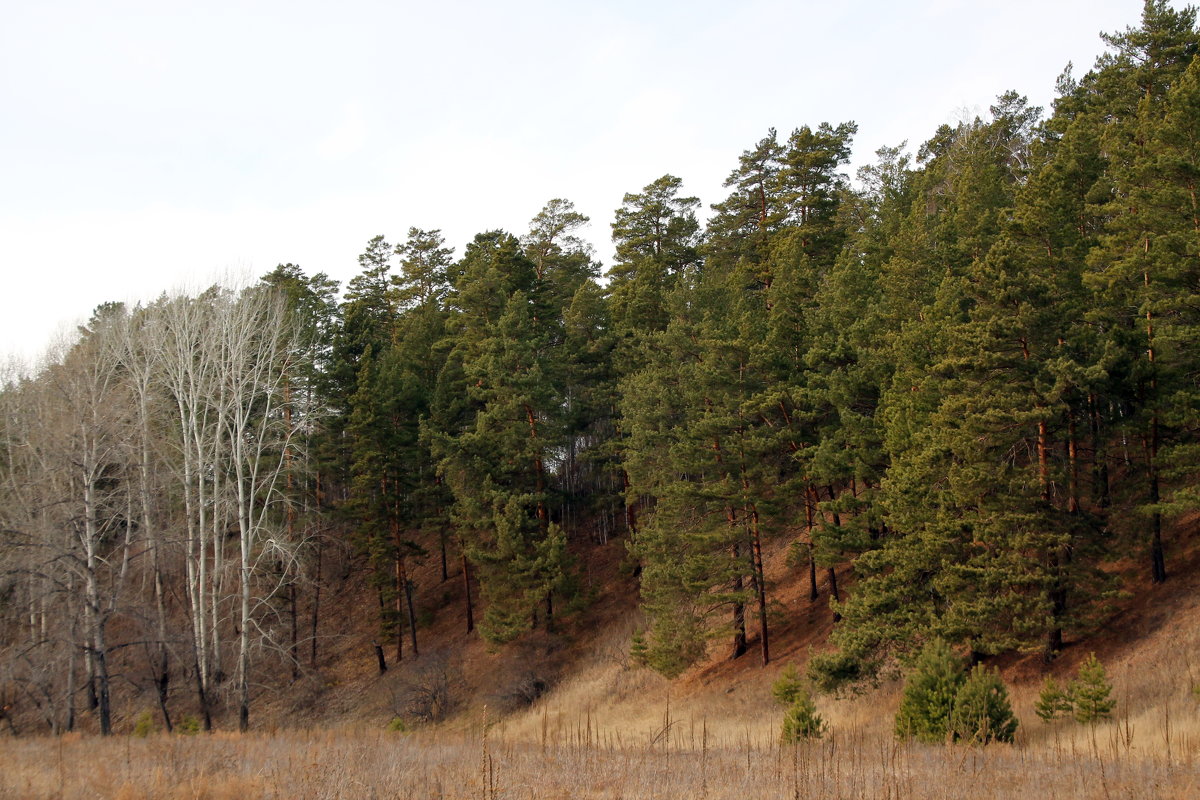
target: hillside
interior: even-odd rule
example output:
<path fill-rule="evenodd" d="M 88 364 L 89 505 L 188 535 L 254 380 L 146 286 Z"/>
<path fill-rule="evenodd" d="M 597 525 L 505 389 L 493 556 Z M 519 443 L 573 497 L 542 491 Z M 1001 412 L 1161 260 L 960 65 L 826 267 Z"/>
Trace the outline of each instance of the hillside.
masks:
<path fill-rule="evenodd" d="M 667 680 L 630 659 L 630 638 L 642 621 L 636 605 L 636 581 L 622 567 L 624 544 L 618 541 L 580 551 L 580 566 L 594 599 L 564 624 L 563 632 L 493 649 L 462 631 L 461 596 L 442 607 L 421 634 L 422 656 L 391 664 L 387 673 L 379 674 L 373 650 L 369 592 L 349 581 L 336 593 L 337 623 L 356 619 L 369 621 L 333 635 L 318 673 L 258 704 L 262 727 L 382 729 L 397 715 L 418 730 L 423 726 L 404 705 L 411 686 L 427 687 L 445 675 L 450 703 L 446 716 L 426 731 L 477 732 L 485 713 L 503 738 L 531 742 L 588 735 L 633 746 L 657 741 L 667 723 L 682 747 L 697 747 L 700 725 L 707 725 L 711 743 L 772 742 L 782 714 L 769 690 L 784 664 L 806 665 L 809 654 L 827 649 L 833 624 L 826 581 L 819 583 L 821 598 L 810 602 L 806 575 L 787 564 L 781 543 L 765 555 L 775 614 L 771 665 L 763 668 L 756 648 L 731 661 L 723 638 L 713 641 L 709 657 L 676 680 Z M 1192 662 L 1200 641 L 1200 516 L 1192 513 L 1166 532 L 1175 569 L 1166 583 L 1152 585 L 1132 562 L 1120 568 L 1124 593 L 1110 617 L 1091 635 L 1067 642 L 1063 653 L 1048 666 L 1040 653 L 1010 654 L 995 660 L 1013 690 L 1024 741 L 1035 743 L 1052 732 L 1033 714 L 1033 700 L 1046 674 L 1067 681 L 1087 654 L 1094 651 L 1109 670 L 1119 702 L 1119 716 L 1146 748 L 1160 747 L 1164 714 L 1173 721 L 1180 748 L 1200 747 L 1200 725 L 1194 688 L 1200 685 L 1200 665 Z M 899 683 L 892 678 L 858 695 L 820 697 L 819 706 L 833 727 L 887 727 L 898 700 Z M 437 603 L 454 581 L 441 584 L 436 564 L 427 564 L 418 575 L 423 603 Z M 852 594 L 854 587 L 846 574 L 842 590 Z"/>

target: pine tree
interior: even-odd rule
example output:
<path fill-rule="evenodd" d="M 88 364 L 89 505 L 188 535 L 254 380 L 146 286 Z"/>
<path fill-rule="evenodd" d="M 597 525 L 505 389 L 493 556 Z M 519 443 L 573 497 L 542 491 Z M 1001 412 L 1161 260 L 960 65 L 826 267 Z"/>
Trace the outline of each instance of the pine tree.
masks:
<path fill-rule="evenodd" d="M 437 476 L 435 461 L 429 450 L 429 442 L 421 436 L 421 422 L 430 415 L 439 376 L 450 346 L 447 336 L 448 313 L 445 304 L 449 289 L 452 249 L 445 246 L 440 232 L 410 228 L 406 242 L 395 249 L 400 261 L 400 274 L 392 277 L 398 302 L 403 310 L 396 322 L 391 346 L 387 349 L 381 371 L 382 388 L 391 398 L 389 412 L 394 429 L 393 458 L 396 465 L 394 479 L 403 498 L 399 513 L 405 527 L 436 532 L 436 548 L 439 554 L 442 581 L 449 579 L 449 561 L 450 527 L 448 513 L 450 502 L 444 485 Z"/>
<path fill-rule="evenodd" d="M 787 708 L 781 730 L 781 742 L 785 744 L 794 744 L 804 740 L 821 738 L 827 728 L 825 721 L 817 711 L 807 688 L 800 679 L 794 665 L 789 663 L 772 686 L 772 694 L 778 702 Z"/>
<path fill-rule="evenodd" d="M 1173 438 L 1163 419 L 1168 400 L 1184 368 L 1172 346 L 1175 339 L 1190 340 L 1189 332 L 1177 337 L 1175 330 L 1181 320 L 1185 332 L 1196 317 L 1177 304 L 1181 291 L 1185 298 L 1195 293 L 1189 286 L 1196 272 L 1196 259 L 1182 242 L 1195 235 L 1194 191 L 1175 181 L 1163 158 L 1170 96 L 1200 49 L 1195 8 L 1174 11 L 1164 0 L 1146 0 L 1141 27 L 1103 37 L 1112 49 L 1078 90 L 1100 89 L 1090 100 L 1105 114 L 1101 140 L 1108 161 L 1105 179 L 1092 194 L 1098 211 L 1107 218 L 1098 246 L 1090 252 L 1088 282 L 1100 303 L 1092 319 L 1109 333 L 1110 346 L 1124 351 L 1131 364 L 1127 382 L 1133 406 L 1126 422 L 1143 443 L 1148 529 L 1143 535 L 1148 544 L 1152 581 L 1160 583 L 1167 577 L 1162 529 L 1162 445 Z M 1194 115 L 1184 126 L 1194 125 Z"/>
<path fill-rule="evenodd" d="M 917 657 L 905 684 L 900 706 L 895 719 L 895 732 L 899 739 L 915 738 L 924 742 L 936 743 L 945 741 L 950 733 L 950 719 L 956 696 L 966 680 L 963 663 L 944 640 L 934 639 L 927 643 Z"/>
<path fill-rule="evenodd" d="M 1049 723 L 1061 716 L 1071 716 L 1073 712 L 1073 704 L 1069 690 L 1064 690 L 1052 676 L 1047 676 L 1039 693 L 1039 697 L 1035 703 L 1035 713 L 1045 722 Z"/>
<path fill-rule="evenodd" d="M 563 530 L 551 518 L 551 491 L 548 461 L 562 441 L 561 393 L 554 380 L 561 375 L 561 312 L 555 308 L 533 262 L 525 256 L 516 239 L 499 231 L 478 235 L 459 266 L 451 304 L 458 312 L 452 320 L 453 347 L 442 370 L 426 433 L 438 470 L 454 496 L 451 516 L 462 537 L 467 557 L 475 565 L 487 604 L 480 634 L 494 642 L 510 641 L 542 619 L 549 629 L 554 625 L 554 595 L 563 591 L 568 568 Z"/>
<path fill-rule="evenodd" d="M 737 166 L 722 185 L 733 190 L 725 200 L 712 206 L 714 213 L 706 228 L 703 250 L 707 261 L 728 264 L 742 263 L 742 269 L 760 277 L 771 250 L 771 238 L 778 231 L 786 216 L 780 179 L 784 146 L 778 143 L 776 131 L 773 127 L 753 148 L 742 153 Z"/>
<path fill-rule="evenodd" d="M 445 246 L 445 241 L 440 230 L 425 230 L 413 227 L 408 230 L 407 241 L 395 247 L 395 253 L 400 259 L 401 274 L 391 278 L 398 290 L 396 294 L 397 302 L 401 308 L 437 307 L 441 305 L 449 289 L 453 249 Z"/>
<path fill-rule="evenodd" d="M 557 515 L 569 539 L 579 527 L 587 505 L 607 521 L 620 489 L 611 467 L 600 467 L 611 462 L 616 387 L 611 354 L 614 343 L 604 291 L 595 283 L 599 265 L 593 260 L 591 247 L 576 234 L 590 222 L 569 200 L 551 199 L 530 222 L 530 230 L 521 240 L 527 257 L 535 267 L 539 295 L 543 298 L 538 322 L 547 330 L 546 350 L 555 354 L 545 362 L 548 378 L 561 402 L 558 424 L 565 461 L 553 476 L 559 508 Z M 612 522 L 598 523 L 607 531 Z"/>
<path fill-rule="evenodd" d="M 882 520 L 891 535 L 857 545 L 870 547 L 855 564 L 863 579 L 851 601 L 842 605 L 843 623 L 834 640 L 872 669 L 878 654 L 899 647 L 920 632 L 932 632 L 980 653 L 1003 652 L 1045 633 L 1054 568 L 1028 556 L 1066 548 L 1061 517 L 1051 503 L 1048 432 L 1056 400 L 1049 362 L 1060 357 L 1062 307 L 1054 307 L 1063 281 L 1049 264 L 1034 269 L 1029 247 L 1001 230 L 1000 220 L 1028 169 L 1034 111 L 1010 93 L 999 99 L 992 120 L 941 132 L 922 149 L 932 161 L 922 178 L 929 202 L 915 205 L 905 226 L 939 243 L 927 268 L 938 283 L 933 297 L 907 296 L 911 285 L 891 270 L 903 251 L 897 249 L 879 277 L 883 315 L 875 325 L 888 331 L 887 308 L 919 307 L 914 318 L 901 324 L 891 338 L 892 384 L 878 400 L 888 472 L 880 484 Z M 1030 460 L 1012 457 L 1021 452 L 1034 453 Z"/>
<path fill-rule="evenodd" d="M 838 171 L 847 158 L 854 125 L 849 123 L 837 128 L 823 123 L 815 133 L 806 127 L 794 132 L 786 147 L 777 144 L 774 131 L 745 153 L 725 184 L 735 189 L 723 203 L 715 205 L 702 250 L 706 259 L 700 287 L 727 308 L 704 321 L 707 330 L 700 343 L 712 351 L 711 367 L 725 372 L 724 378 L 713 379 L 705 401 L 711 409 L 723 409 L 724 431 L 717 434 L 736 446 L 730 478 L 742 491 L 734 504 L 747 524 L 746 542 L 751 555 L 750 580 L 757 596 L 759 621 L 765 620 L 765 578 L 760 564 L 763 538 L 787 524 L 786 496 L 796 491 L 811 497 L 815 487 L 802 446 L 817 438 L 810 417 L 809 368 L 803 355 L 810 343 L 812 299 L 844 239 L 836 216 L 846 183 Z M 760 629 L 764 664 L 768 656 L 766 623 Z M 837 579 L 829 563 L 832 586 Z"/>
<path fill-rule="evenodd" d="M 376 236 L 368 242 L 366 250 L 359 257 L 361 272 L 349 281 L 341 308 L 340 323 L 333 333 L 329 365 L 326 375 L 327 396 L 332 412 L 328 422 L 328 433 L 323 442 L 327 449 L 320 456 L 330 473 L 331 483 L 336 482 L 344 494 L 336 500 L 344 500 L 345 489 L 350 483 L 350 465 L 354 457 L 347 447 L 348 441 L 345 435 L 351 411 L 351 398 L 360 390 L 357 381 L 365 356 L 377 360 L 391 341 L 397 313 L 396 297 L 390 273 L 392 249 L 382 236 Z"/>
<path fill-rule="evenodd" d="M 835 126 L 822 122 L 815 131 L 806 126 L 796 129 L 789 138 L 780 173 L 783 206 L 786 211 L 785 227 L 794 233 L 795 241 L 789 245 L 820 267 L 831 264 L 839 253 L 846 231 L 837 222 L 838 211 L 846 183 L 845 178 L 838 170 L 849 161 L 852 141 L 858 126 L 851 121 Z"/>
<path fill-rule="evenodd" d="M 1200 388 L 1200 368 L 1184 354 L 1200 352 L 1200 260 L 1196 246 L 1184 244 L 1190 239 L 1193 243 L 1200 229 L 1200 207 L 1197 200 L 1197 188 L 1200 182 L 1200 60 L 1194 57 L 1188 68 L 1169 93 L 1166 110 L 1160 132 L 1163 148 L 1159 161 L 1174 219 L 1163 247 L 1175 259 L 1172 284 L 1159 314 L 1171 318 L 1172 324 L 1158 327 L 1158 347 L 1163 359 L 1173 366 L 1173 379 L 1167 389 L 1169 404 L 1162 421 L 1174 434 L 1162 449 L 1163 477 L 1171 482 L 1173 493 L 1162 508 L 1168 514 L 1200 508 Z"/>
<path fill-rule="evenodd" d="M 617 451 L 618 367 L 613 361 L 616 341 L 603 288 L 589 278 L 579 286 L 563 313 L 563 341 L 561 362 L 567 366 L 563 379 L 563 433 L 567 455 L 557 477 L 564 504 L 563 517 L 565 528 L 575 529 L 584 518 L 592 520 L 594 540 L 602 544 L 625 525 L 623 496 L 624 482 Z"/>
<path fill-rule="evenodd" d="M 762 488 L 771 471 L 770 460 L 764 462 L 755 428 L 758 423 L 745 409 L 763 379 L 751 352 L 755 338 L 740 327 L 750 319 L 739 295 L 730 293 L 729 275 L 706 271 L 671 294 L 672 319 L 666 330 L 650 337 L 644 366 L 624 381 L 622 416 L 628 431 L 624 452 L 632 492 L 655 499 L 632 550 L 642 563 L 642 603 L 652 621 L 648 647 L 669 646 L 680 655 L 661 658 L 672 663 L 696 658 L 703 650 L 698 641 L 710 629 L 732 633 L 731 658 L 741 656 L 747 648 L 745 603 L 757 600 L 762 661 L 769 660 L 765 581 L 761 553 L 764 528 L 770 524 Z M 731 615 L 729 626 L 716 626 L 715 617 Z M 684 631 L 697 639 L 685 642 L 675 632 Z"/>
<path fill-rule="evenodd" d="M 410 512 L 407 501 L 411 488 L 408 484 L 410 447 L 405 441 L 405 427 L 398 423 L 398 404 L 402 398 L 395 390 L 396 379 L 392 371 L 391 349 L 381 354 L 378 365 L 369 352 L 363 357 L 356 392 L 351 401 L 351 411 L 347 431 L 352 455 L 350 497 L 345 507 L 356 527 L 355 545 L 366 555 L 371 568 L 371 581 L 378 593 L 382 636 L 394 640 L 397 660 L 403 658 L 403 635 L 407 627 L 415 656 L 417 644 L 412 593 L 407 566 L 410 558 L 424 556 L 424 549 L 407 535 L 404 523 Z"/>
<path fill-rule="evenodd" d="M 954 738 L 972 744 L 986 744 L 993 741 L 1011 743 L 1019 724 L 1013 713 L 1006 688 L 997 671 L 977 664 L 971 671 L 956 694 L 950 719 L 950 732 Z"/>
<path fill-rule="evenodd" d="M 668 313 L 665 301 L 680 276 L 699 262 L 696 246 L 699 229 L 695 214 L 699 201 L 693 197 L 679 197 L 683 181 L 671 175 L 665 175 L 638 192 L 626 194 L 612 224 L 616 258 L 608 273 L 611 309 L 614 327 L 622 343 L 621 357 L 634 359 L 640 336 L 666 328 Z"/>
<path fill-rule="evenodd" d="M 669 319 L 669 299 L 680 281 L 691 280 L 700 260 L 697 249 L 699 226 L 695 213 L 700 201 L 693 197 L 679 197 L 683 182 L 675 176 L 665 175 L 638 192 L 625 194 L 621 208 L 616 210 L 612 227 L 616 259 L 608 273 L 607 307 L 613 339 L 612 363 L 620 394 L 629 394 L 623 382 L 636 380 L 635 376 L 650 352 L 649 340 L 666 329 Z M 654 499 L 635 490 L 626 467 L 620 469 L 623 492 L 625 524 L 632 539 L 639 535 L 639 515 L 644 507 L 653 504 Z M 619 461 L 626 461 L 629 427 L 624 417 L 624 403 L 617 403 L 611 452 Z"/>
<path fill-rule="evenodd" d="M 1115 700 L 1111 698 L 1112 686 L 1107 677 L 1105 669 L 1092 652 L 1080 665 L 1077 678 L 1069 684 L 1068 693 L 1076 721 L 1089 724 L 1108 717 L 1115 707 Z"/>

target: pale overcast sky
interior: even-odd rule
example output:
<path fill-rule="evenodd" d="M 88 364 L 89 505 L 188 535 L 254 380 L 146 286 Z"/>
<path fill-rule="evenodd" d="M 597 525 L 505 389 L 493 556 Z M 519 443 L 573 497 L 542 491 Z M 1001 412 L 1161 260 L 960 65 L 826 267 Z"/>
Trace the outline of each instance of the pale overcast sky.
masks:
<path fill-rule="evenodd" d="M 103 300 L 146 300 L 166 290 L 204 285 L 229 272 L 259 276 L 284 261 L 346 281 L 357 271 L 357 256 L 374 234 L 401 242 L 410 226 L 442 229 L 458 255 L 475 232 L 498 227 L 520 234 L 548 199 L 564 196 L 593 219 L 588 234 L 603 262 L 610 261 L 609 223 L 623 196 L 670 171 L 706 206 L 723 198 L 722 182 L 743 152 L 774 126 L 783 138 L 798 125 L 858 121 L 854 164 L 869 163 L 876 148 L 907 140 L 913 150 L 942 123 L 985 111 L 995 96 L 1011 88 L 1048 108 L 1056 77 L 1070 60 L 1081 75 L 1104 48 L 1097 34 L 1138 24 L 1142 4 L 1136 0 L 750 0 L 421 2 L 225 2 L 8 0 L 0 26 L 0 352 L 34 356 L 63 324 L 75 324 Z"/>

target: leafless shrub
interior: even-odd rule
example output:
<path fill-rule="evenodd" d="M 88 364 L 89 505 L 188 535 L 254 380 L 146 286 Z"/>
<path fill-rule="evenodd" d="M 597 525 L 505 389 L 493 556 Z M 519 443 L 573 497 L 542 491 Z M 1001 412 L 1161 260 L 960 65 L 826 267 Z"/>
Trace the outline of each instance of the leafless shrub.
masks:
<path fill-rule="evenodd" d="M 550 689 L 551 683 L 548 677 L 532 669 L 525 669 L 500 685 L 492 695 L 492 700 L 490 704 L 504 713 L 510 713 L 530 706 Z"/>
<path fill-rule="evenodd" d="M 457 672 L 445 652 L 437 652 L 425 656 L 407 670 L 397 686 L 393 690 L 393 709 L 397 715 L 423 722 L 436 722 L 444 718 L 453 708 L 453 687 L 457 681 Z"/>

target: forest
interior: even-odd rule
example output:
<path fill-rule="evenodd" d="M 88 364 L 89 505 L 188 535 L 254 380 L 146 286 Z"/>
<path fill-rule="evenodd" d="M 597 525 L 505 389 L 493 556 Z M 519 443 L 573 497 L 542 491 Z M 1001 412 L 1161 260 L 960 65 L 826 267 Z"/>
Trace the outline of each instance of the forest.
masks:
<path fill-rule="evenodd" d="M 828 648 L 808 661 L 807 678 L 823 692 L 865 685 L 904 666 L 934 638 L 977 660 L 1033 651 L 1048 661 L 1097 630 L 1124 596 L 1173 577 L 1172 523 L 1200 509 L 1200 44 L 1195 10 L 1148 0 L 1138 25 L 1103 37 L 1106 52 L 1081 76 L 1067 68 L 1048 112 L 1009 91 L 981 117 L 941 127 L 910 156 L 906 142 L 882 149 L 852 180 L 846 173 L 858 127 L 851 121 L 808 122 L 783 135 L 772 127 L 731 162 L 726 194 L 707 210 L 669 173 L 626 195 L 610 221 L 615 258 L 605 270 L 579 232 L 589 221 L 568 199 L 550 199 L 524 232 L 482 231 L 457 255 L 438 230 L 410 228 L 399 243 L 371 237 L 347 286 L 283 263 L 249 287 L 221 287 L 133 306 L 109 302 L 32 373 L 4 375 L 0 401 L 0 684 L 4 702 L 48 732 L 72 731 L 86 712 L 107 735 L 132 688 L 151 693 L 166 731 L 186 717 L 210 730 L 220 708 L 245 731 L 260 687 L 292 682 L 322 659 L 318 626 L 350 612 L 330 605 L 331 554 L 366 581 L 380 667 L 419 654 L 424 642 L 415 567 L 432 565 L 457 589 L 445 613 L 496 649 L 560 628 L 595 600 L 580 581 L 580 562 L 613 550 L 639 586 L 640 626 L 627 645 L 634 661 L 673 679 L 713 655 L 771 663 L 772 628 L 780 616 L 762 554 L 785 546 L 790 567 L 836 620 Z M 1123 583 L 1117 566 L 1133 564 L 1139 578 Z"/>

